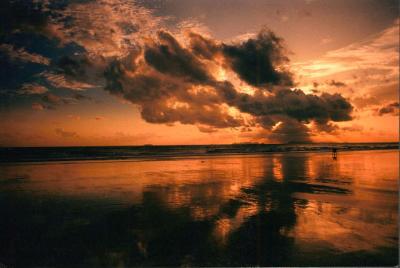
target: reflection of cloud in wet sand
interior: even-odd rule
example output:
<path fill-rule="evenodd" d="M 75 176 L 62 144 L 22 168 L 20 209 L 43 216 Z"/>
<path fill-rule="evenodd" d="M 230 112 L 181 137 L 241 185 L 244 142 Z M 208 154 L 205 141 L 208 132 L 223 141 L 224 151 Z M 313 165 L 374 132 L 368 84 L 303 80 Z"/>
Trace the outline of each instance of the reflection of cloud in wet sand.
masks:
<path fill-rule="evenodd" d="M 236 156 L 168 161 L 79 163 L 42 165 L 20 165 L 18 172 L 30 177 L 23 184 L 5 183 L 0 185 L 1 193 L 12 193 L 13 189 L 26 194 L 18 197 L 11 194 L 2 196 L 1 214 L 6 216 L 10 221 L 0 221 L 5 229 L 11 229 L 12 234 L 18 234 L 24 244 L 35 243 L 37 250 L 29 251 L 18 245 L 8 243 L 12 238 L 3 232 L 0 238 L 11 248 L 7 253 L 4 248 L 0 248 L 0 256 L 4 256 L 8 263 L 16 263 L 16 258 L 25 255 L 19 265 L 37 265 L 76 264 L 116 266 L 149 265 L 226 265 L 355 265 L 391 264 L 396 258 L 395 250 L 397 246 L 397 191 L 397 170 L 387 165 L 399 156 L 394 152 L 371 152 L 340 153 L 337 161 L 332 161 L 329 154 L 298 153 L 263 156 Z M 10 167 L 0 169 L 4 181 L 15 176 L 15 168 Z M 26 231 L 26 224 L 41 234 L 40 238 Z M 29 192 L 34 194 L 33 199 L 41 202 L 31 202 Z M 49 259 L 50 255 L 56 253 L 59 259 Z M 65 174 L 56 180 L 55 174 Z M 13 199 L 22 199 L 14 204 Z M 316 256 L 326 256 L 322 260 Z"/>

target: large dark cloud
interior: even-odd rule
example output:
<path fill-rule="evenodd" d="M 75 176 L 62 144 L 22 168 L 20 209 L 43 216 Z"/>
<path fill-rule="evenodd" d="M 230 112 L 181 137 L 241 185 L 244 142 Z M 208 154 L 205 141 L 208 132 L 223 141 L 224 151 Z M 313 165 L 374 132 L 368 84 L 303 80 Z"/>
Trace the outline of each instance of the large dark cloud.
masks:
<path fill-rule="evenodd" d="M 230 44 L 218 43 L 210 39 L 205 38 L 198 34 L 190 34 L 190 45 L 193 53 L 198 56 L 205 59 L 211 60 L 218 54 L 222 54 L 228 66 L 244 81 L 253 86 L 284 85 L 289 86 L 293 85 L 292 74 L 283 66 L 289 63 L 289 59 L 286 55 L 282 39 L 278 37 L 272 32 L 268 30 L 262 30 L 255 38 L 251 38 L 240 43 Z"/>
<path fill-rule="evenodd" d="M 266 97 L 262 92 L 258 92 L 253 96 L 241 93 L 237 94 L 235 98 L 229 100 L 229 104 L 233 106 L 238 107 L 240 111 L 248 113 L 255 116 L 257 123 L 263 128 L 271 131 L 269 138 L 279 142 L 310 142 L 309 131 L 305 124 L 314 122 L 318 131 L 332 132 L 338 129 L 330 121 L 346 121 L 351 120 L 351 113 L 353 108 L 348 101 L 338 94 L 330 94 L 324 93 L 320 96 L 305 93 L 298 89 L 293 90 L 287 89 L 281 89 Z M 279 123 L 278 127 L 274 126 Z"/>
<path fill-rule="evenodd" d="M 351 114 L 353 108 L 349 102 L 339 94 L 332 94 L 324 93 L 320 96 L 312 94 L 306 94 L 299 89 L 292 90 L 288 89 L 278 89 L 273 94 L 266 96 L 261 92 L 258 92 L 253 96 L 243 93 L 237 94 L 235 98 L 229 101 L 229 104 L 238 107 L 241 111 L 249 113 L 256 116 L 281 115 L 296 119 L 299 121 L 308 123 L 310 120 L 314 120 L 318 122 L 339 121 L 346 121 L 351 119 L 350 112 Z"/>
<path fill-rule="evenodd" d="M 221 109 L 220 105 L 223 104 L 223 100 L 216 93 L 211 94 L 204 89 L 215 90 L 216 90 L 207 84 L 213 84 L 209 81 L 202 84 L 198 80 L 196 84 L 189 77 L 190 71 L 182 77 L 173 75 L 170 72 L 162 73 L 149 69 L 147 73 L 127 74 L 127 66 L 120 62 L 113 62 L 107 69 L 105 73 L 108 82 L 106 89 L 112 93 L 140 106 L 142 118 L 148 122 L 153 123 L 170 123 L 179 122 L 183 124 L 202 124 L 218 128 L 235 127 L 241 126 L 244 122 L 239 118 L 235 118 Z"/>
<path fill-rule="evenodd" d="M 352 105 L 340 94 L 306 94 L 300 89 L 291 89 L 295 83 L 288 68 L 289 62 L 283 40 L 267 29 L 252 38 L 234 43 L 223 43 L 197 33 L 187 35 L 160 29 L 153 31 L 153 22 L 157 20 L 135 5 L 116 0 L 99 3 L 85 0 L 61 1 L 46 6 L 44 1 L 10 1 L 0 3 L 1 26 L 0 33 L 0 49 L 0 59 L 7 59 L 6 65 L 25 72 L 16 75 L 16 81 L 12 81 L 9 74 L 15 71 L 0 73 L 0 86 L 18 88 L 33 98 L 37 109 L 91 99 L 80 94 L 69 97 L 58 93 L 73 89 L 101 88 L 138 106 L 142 117 L 147 122 L 159 124 L 172 124 L 176 122 L 197 125 L 200 131 L 210 133 L 222 128 L 250 129 L 254 127 L 261 127 L 271 140 L 282 142 L 310 142 L 310 131 L 306 124 L 313 123 L 320 131 L 331 132 L 335 128 L 332 122 L 351 120 Z M 111 15 L 109 25 L 99 24 L 98 15 L 111 10 L 116 13 Z M 239 87 L 246 83 L 252 90 L 252 94 L 242 92 Z M 227 73 L 224 79 L 216 75 L 220 70 Z M 96 11 L 83 15 L 86 6 Z M 36 41 L 29 43 L 29 37 Z M 65 136 L 61 130 L 56 133 Z M 147 17 L 142 20 L 138 16 Z"/>
<path fill-rule="evenodd" d="M 218 44 L 213 40 L 206 38 L 199 34 L 195 33 L 190 33 L 189 38 L 190 36 L 190 46 L 193 53 L 197 56 L 205 59 L 212 60 L 214 56 L 220 52 L 221 52 L 221 46 Z"/>
<path fill-rule="evenodd" d="M 229 45 L 223 44 L 223 52 L 231 67 L 239 76 L 243 80 L 252 85 L 257 86 L 264 86 L 270 84 L 275 85 L 279 84 L 288 85 L 292 85 L 291 74 L 286 70 L 279 70 L 278 68 L 289 61 L 284 53 L 284 49 L 282 45 L 282 40 L 270 31 L 261 31 L 255 39 L 250 39 L 238 45 Z"/>
<path fill-rule="evenodd" d="M 341 94 L 306 94 L 300 89 L 291 89 L 287 87 L 293 83 L 290 73 L 280 66 L 288 62 L 280 39 L 270 32 L 263 31 L 256 38 L 237 44 L 224 44 L 194 33 L 190 34 L 189 46 L 185 47 L 170 33 L 162 31 L 145 46 L 143 55 L 144 61 L 138 66 L 132 63 L 141 60 L 119 61 L 112 62 L 105 72 L 107 83 L 107 90 L 140 106 L 142 118 L 148 122 L 167 124 L 177 122 L 185 124 L 194 124 L 211 127 L 213 132 L 217 128 L 259 126 L 269 131 L 271 139 L 281 142 L 310 142 L 309 130 L 305 124 L 314 122 L 319 131 L 331 132 L 336 128 L 330 122 L 335 122 L 351 120 L 352 106 Z M 254 86 L 254 94 L 241 93 L 229 80 L 218 81 L 208 67 L 210 62 L 215 65 L 221 64 L 221 68 L 229 69 L 238 74 L 242 81 Z M 229 113 L 229 106 L 244 114 L 250 115 L 252 119 L 245 120 L 240 116 L 235 116 Z M 140 58 L 140 53 L 134 57 Z"/>
<path fill-rule="evenodd" d="M 212 79 L 206 70 L 206 66 L 200 61 L 188 50 L 183 48 L 173 36 L 169 33 L 161 30 L 158 34 L 158 42 L 147 46 L 145 52 L 145 56 L 146 62 L 160 72 L 183 78 L 195 83 L 203 83 Z"/>

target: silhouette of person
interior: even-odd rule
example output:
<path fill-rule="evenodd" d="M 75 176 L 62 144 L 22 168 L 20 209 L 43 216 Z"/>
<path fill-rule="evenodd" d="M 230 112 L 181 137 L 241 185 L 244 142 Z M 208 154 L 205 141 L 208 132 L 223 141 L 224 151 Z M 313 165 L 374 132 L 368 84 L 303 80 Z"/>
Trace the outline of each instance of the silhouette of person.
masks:
<path fill-rule="evenodd" d="M 332 148 L 332 155 L 333 159 L 336 159 L 337 157 L 337 148 Z"/>

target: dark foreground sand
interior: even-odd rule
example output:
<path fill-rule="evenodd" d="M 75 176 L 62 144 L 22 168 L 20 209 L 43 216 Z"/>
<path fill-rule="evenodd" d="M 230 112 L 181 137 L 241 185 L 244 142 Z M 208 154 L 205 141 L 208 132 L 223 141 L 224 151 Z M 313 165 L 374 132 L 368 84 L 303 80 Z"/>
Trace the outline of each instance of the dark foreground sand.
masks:
<path fill-rule="evenodd" d="M 154 266 L 256 266 L 392 266 L 398 264 L 398 204 L 399 152 L 392 150 L 340 152 L 335 161 L 329 153 L 288 153 L 261 155 L 210 156 L 149 161 L 95 161 L 20 163 L 1 163 L 0 170 L 0 263 L 9 266 Z"/>

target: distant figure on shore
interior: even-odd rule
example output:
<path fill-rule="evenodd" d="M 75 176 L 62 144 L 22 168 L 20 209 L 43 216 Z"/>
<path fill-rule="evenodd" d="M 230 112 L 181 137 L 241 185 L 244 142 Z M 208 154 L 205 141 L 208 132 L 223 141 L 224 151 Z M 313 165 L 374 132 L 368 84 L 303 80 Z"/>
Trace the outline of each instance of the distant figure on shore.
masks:
<path fill-rule="evenodd" d="M 332 150 L 332 156 L 335 161 L 337 157 L 337 148 L 333 147 Z"/>

